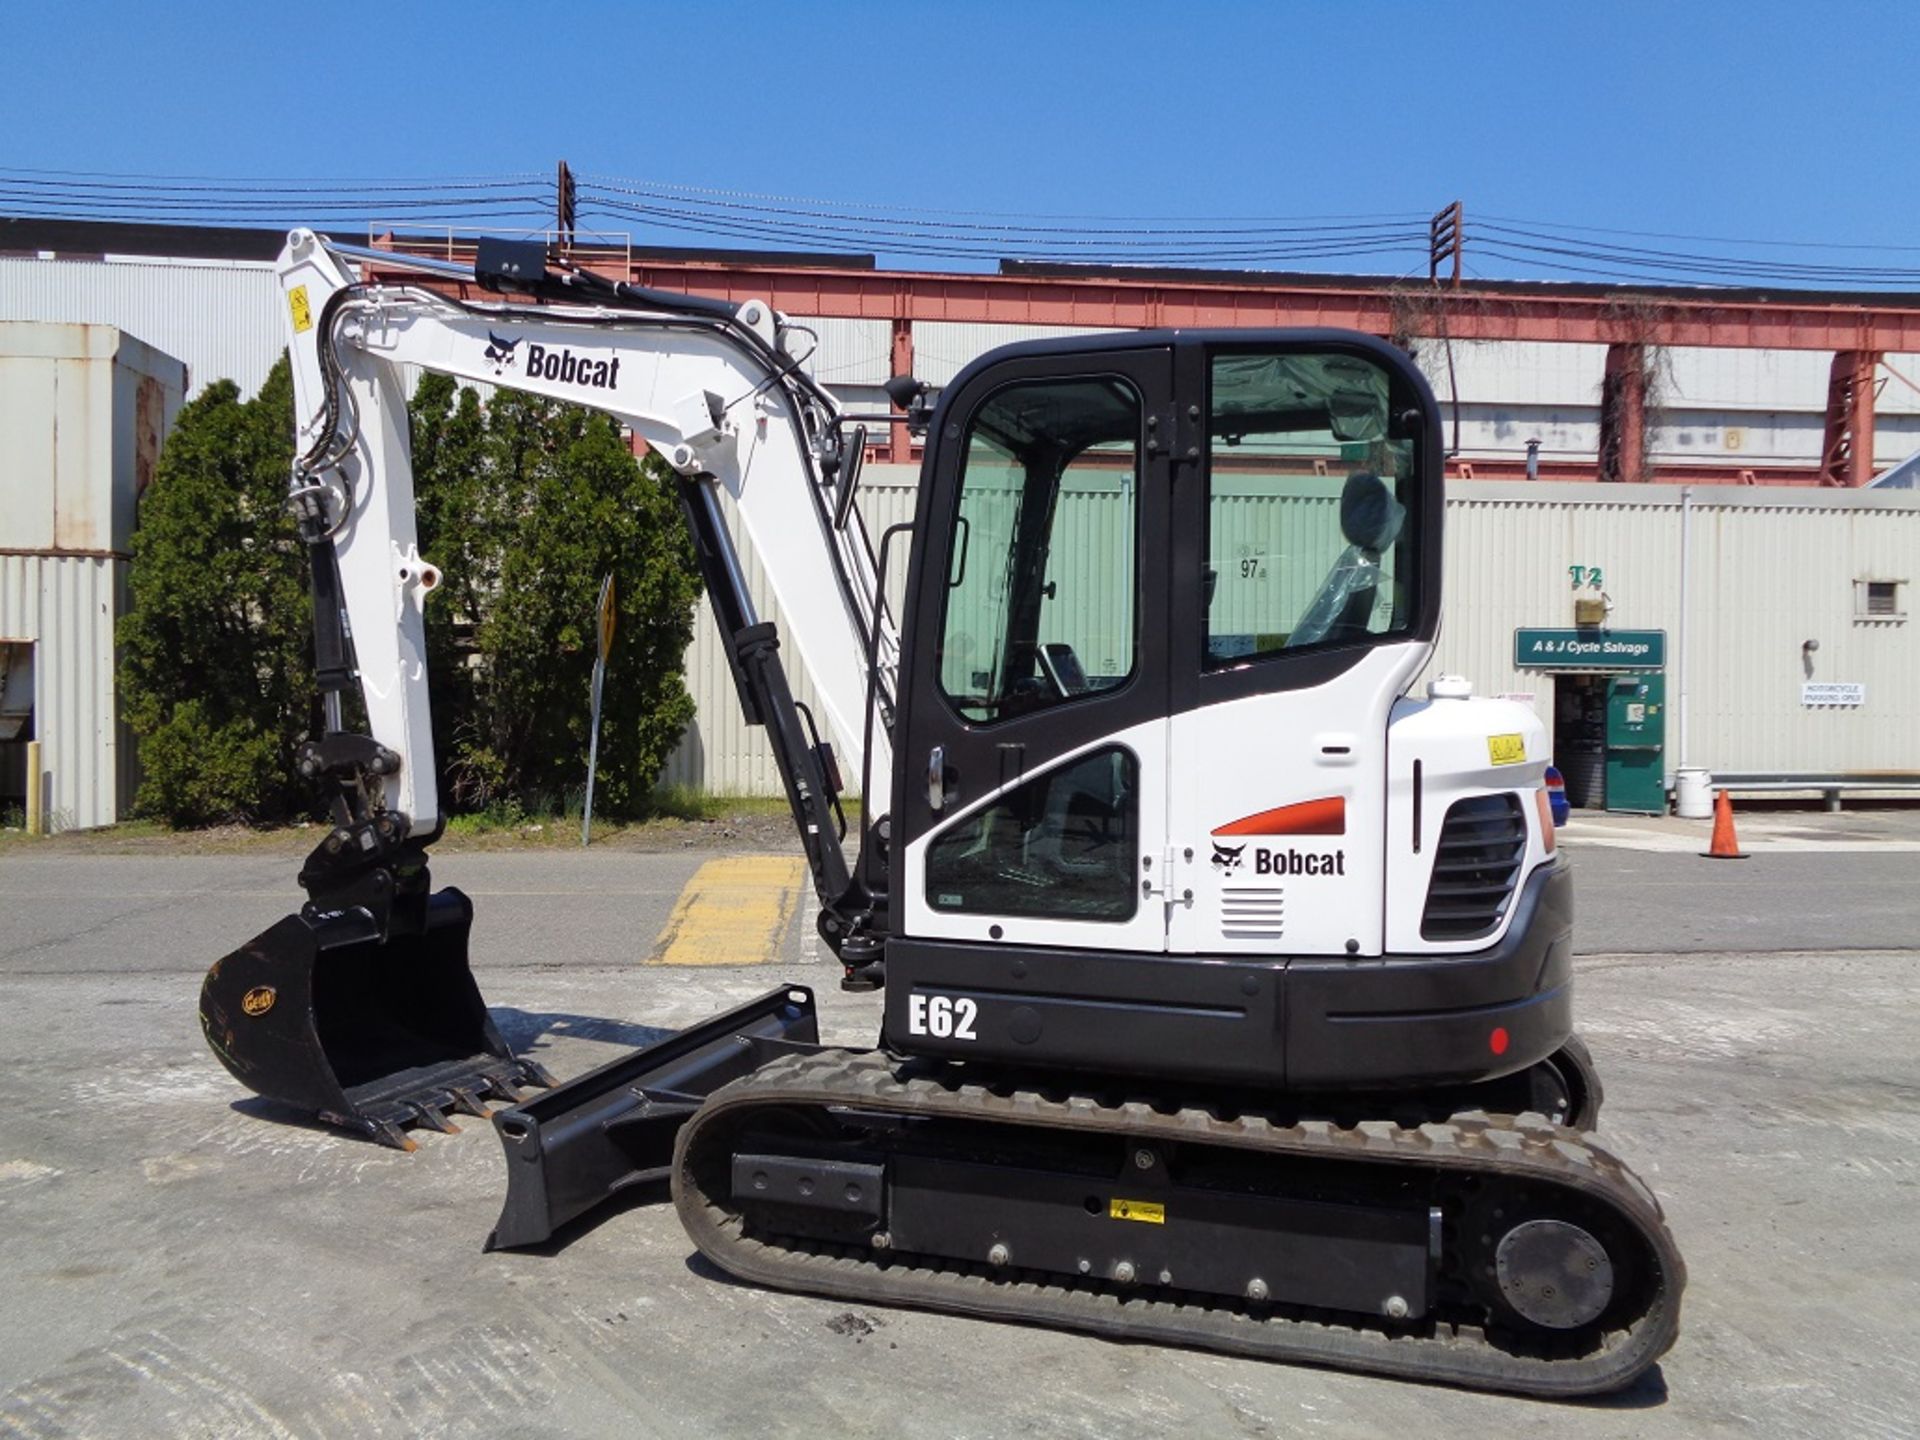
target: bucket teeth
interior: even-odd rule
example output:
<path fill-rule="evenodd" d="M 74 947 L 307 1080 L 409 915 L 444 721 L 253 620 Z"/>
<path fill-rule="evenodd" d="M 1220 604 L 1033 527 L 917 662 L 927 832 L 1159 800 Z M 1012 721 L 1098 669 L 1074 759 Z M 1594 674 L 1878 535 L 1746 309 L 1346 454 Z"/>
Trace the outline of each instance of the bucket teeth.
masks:
<path fill-rule="evenodd" d="M 490 1118 L 491 1112 L 474 1091 L 464 1087 L 454 1086 L 449 1088 L 452 1109 L 459 1113 L 480 1118 Z"/>
<path fill-rule="evenodd" d="M 459 1127 L 450 1120 L 439 1105 L 421 1100 L 406 1101 L 407 1107 L 413 1114 L 417 1123 L 437 1131 L 448 1134 L 460 1133 Z"/>
<path fill-rule="evenodd" d="M 518 1063 L 522 1071 L 522 1083 L 528 1084 L 544 1088 L 555 1088 L 556 1082 L 550 1073 L 538 1062 L 530 1059 L 521 1058 Z"/>
<path fill-rule="evenodd" d="M 384 1121 L 373 1121 L 367 1133 L 371 1138 L 384 1145 L 409 1153 L 418 1149 L 417 1142 L 410 1138 L 399 1125 Z"/>
<path fill-rule="evenodd" d="M 508 1080 L 498 1075 L 481 1076 L 477 1089 L 485 1096 L 504 1101 L 509 1105 L 517 1103 L 521 1097 L 518 1088 Z"/>

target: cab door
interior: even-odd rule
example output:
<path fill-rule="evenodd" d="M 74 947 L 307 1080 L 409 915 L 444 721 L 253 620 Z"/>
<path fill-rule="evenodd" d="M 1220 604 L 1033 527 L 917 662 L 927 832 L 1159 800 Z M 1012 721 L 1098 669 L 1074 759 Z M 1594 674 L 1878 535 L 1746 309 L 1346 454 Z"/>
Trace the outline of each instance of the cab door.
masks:
<path fill-rule="evenodd" d="M 1175 526 L 1174 683 L 1170 828 L 1179 902 L 1170 908 L 1171 951 L 1248 957 L 1382 954 L 1389 781 L 1388 728 L 1393 706 L 1429 656 L 1438 620 L 1441 493 L 1435 411 L 1423 381 L 1403 354 L 1365 337 L 1310 331 L 1196 339 L 1181 348 L 1179 402 L 1206 426 L 1191 471 L 1183 471 Z"/>
<path fill-rule="evenodd" d="M 1170 348 L 1121 346 L 1104 336 L 1098 341 L 1045 342 L 995 354 L 958 378 L 943 398 L 916 522 L 921 541 L 909 579 L 908 656 L 897 725 L 892 886 L 901 933 L 914 938 L 1154 952 L 1164 949 L 1167 921 L 1163 877 L 1167 819 L 1168 599 Z"/>

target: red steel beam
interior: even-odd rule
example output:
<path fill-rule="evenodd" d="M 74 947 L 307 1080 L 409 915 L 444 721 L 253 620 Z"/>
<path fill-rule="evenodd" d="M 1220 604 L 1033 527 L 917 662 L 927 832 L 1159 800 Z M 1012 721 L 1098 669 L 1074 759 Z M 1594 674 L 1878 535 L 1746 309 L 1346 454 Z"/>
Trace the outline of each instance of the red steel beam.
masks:
<path fill-rule="evenodd" d="M 914 349 L 911 322 L 895 318 L 891 323 L 890 376 L 913 375 Z M 894 463 L 907 463 L 911 460 L 912 450 L 905 412 L 894 410 L 901 417 L 889 426 L 888 459 Z"/>
<path fill-rule="evenodd" d="M 1691 461 L 1647 469 L 1640 477 L 1642 483 L 1654 484 L 1819 486 L 1822 482 L 1822 471 L 1815 465 L 1750 464 Z M 1448 478 L 1525 481 L 1527 477 L 1525 458 L 1464 455 L 1447 460 Z M 1539 482 L 1595 481 L 1601 478 L 1598 460 L 1542 460 L 1539 464 Z"/>
<path fill-rule="evenodd" d="M 1852 487 L 1864 486 L 1872 477 L 1875 445 L 1875 385 L 1881 356 L 1871 352 L 1845 351 L 1834 354 L 1831 369 L 1823 445 L 1822 484 Z"/>
<path fill-rule="evenodd" d="M 1389 336 L 1414 321 L 1421 335 L 1435 334 L 1440 310 L 1453 339 L 1867 351 L 1920 351 L 1920 308 L 1842 297 L 1775 300 L 1647 292 L 1623 286 L 1595 293 L 1563 294 L 1546 285 L 1533 292 L 1465 283 L 1458 290 L 1341 280 L 1311 285 L 1237 277 L 1231 281 L 1079 276 L 974 275 L 817 268 L 607 256 L 575 251 L 575 258 L 594 269 L 649 286 L 736 301 L 757 297 L 790 314 L 878 320 L 1032 324 L 1102 328 L 1330 326 Z"/>
<path fill-rule="evenodd" d="M 730 300 L 763 299 L 790 314 L 883 320 L 1057 325 L 1100 328 L 1332 326 L 1387 336 L 1397 333 L 1435 334 L 1441 310 L 1452 339 L 1866 351 L 1920 351 L 1920 304 L 1910 307 L 1871 300 L 1798 296 L 1783 300 L 1649 292 L 1626 286 L 1576 294 L 1463 284 L 1458 290 L 1338 279 L 1309 285 L 1249 277 L 1231 280 L 933 273 L 822 268 L 615 256 L 576 251 L 575 258 L 594 269 L 649 286 Z M 456 240 L 453 251 L 464 256 L 469 250 Z"/>
<path fill-rule="evenodd" d="M 1232 286 L 1115 280 L 795 270 L 642 262 L 631 267 L 638 283 L 733 299 L 762 298 L 789 313 L 862 318 L 1110 327 L 1327 325 L 1389 336 L 1398 321 L 1394 291 L 1377 287 L 1297 288 L 1249 283 Z M 1400 304 L 1418 316 L 1444 306 L 1448 333 L 1455 339 L 1607 343 L 1830 350 L 1920 351 L 1920 310 L 1845 302 L 1660 299 L 1639 303 L 1625 316 L 1618 297 L 1531 295 L 1463 289 L 1439 295 L 1419 286 Z"/>
<path fill-rule="evenodd" d="M 1646 432 L 1647 346 L 1636 343 L 1614 343 L 1608 347 L 1604 370 L 1600 410 L 1600 433 L 1598 451 L 1600 478 L 1612 482 L 1639 483 L 1643 478 Z"/>

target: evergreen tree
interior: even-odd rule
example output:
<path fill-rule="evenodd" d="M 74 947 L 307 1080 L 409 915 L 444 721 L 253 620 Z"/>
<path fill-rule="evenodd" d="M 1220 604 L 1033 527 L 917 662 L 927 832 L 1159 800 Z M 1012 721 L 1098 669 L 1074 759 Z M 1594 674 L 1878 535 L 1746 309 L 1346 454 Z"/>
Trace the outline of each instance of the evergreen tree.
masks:
<path fill-rule="evenodd" d="M 232 382 L 219 381 L 182 409 L 141 503 L 130 571 L 131 606 L 119 625 L 121 712 L 140 739 L 141 780 L 135 810 L 182 824 L 283 818 L 305 807 L 308 797 L 293 767 L 293 749 L 311 730 L 315 713 L 305 557 L 286 506 L 286 487 L 293 446 L 291 376 L 283 358 L 254 399 L 242 403 Z"/>
<path fill-rule="evenodd" d="M 590 721 L 590 678 L 597 647 L 595 603 L 603 576 L 614 574 L 618 625 L 605 692 L 596 803 L 608 814 L 638 814 L 694 709 L 683 682 L 683 658 L 700 589 L 667 468 L 655 457 L 637 463 L 614 422 L 602 415 L 502 390 L 483 408 L 474 394 L 436 377 L 423 382 L 414 405 L 417 491 L 423 550 L 447 571 L 450 592 L 431 601 L 430 664 L 436 678 L 437 738 L 452 798 L 463 809 L 513 802 L 535 811 L 549 809 L 583 785 Z"/>
<path fill-rule="evenodd" d="M 584 785 L 599 583 L 613 572 L 620 620 L 605 691 L 596 805 L 611 815 L 643 812 L 655 778 L 693 713 L 682 670 L 700 587 L 666 468 L 654 457 L 641 465 L 606 416 L 502 391 L 489 405 L 445 377 L 425 377 L 414 399 L 412 437 L 420 548 L 445 578 L 424 606 L 443 806 L 453 812 L 509 802 L 540 812 Z M 293 445 L 291 381 L 284 358 L 254 400 L 242 402 L 230 381 L 214 385 L 182 410 L 141 506 L 131 570 L 132 606 L 120 626 L 122 711 L 138 737 L 143 776 L 135 808 L 177 824 L 278 820 L 313 811 L 319 796 L 294 771 L 295 750 L 321 723 L 313 679 L 307 562 L 285 502 Z"/>

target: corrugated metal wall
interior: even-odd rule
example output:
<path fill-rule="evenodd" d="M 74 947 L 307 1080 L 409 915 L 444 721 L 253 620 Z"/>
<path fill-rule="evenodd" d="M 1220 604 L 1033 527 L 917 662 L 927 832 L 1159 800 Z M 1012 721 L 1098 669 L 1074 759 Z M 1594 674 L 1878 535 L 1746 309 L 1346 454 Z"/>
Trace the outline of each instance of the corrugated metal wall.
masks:
<path fill-rule="evenodd" d="M 278 284 L 272 265 L 263 263 L 142 260 L 82 261 L 0 257 L 0 320 L 31 320 L 112 325 L 187 363 L 192 394 L 219 378 L 233 379 L 244 396 L 254 394 L 286 346 Z"/>
<path fill-rule="evenodd" d="M 891 375 L 891 325 L 887 320 L 795 316 L 788 317 L 794 323 L 811 329 L 818 335 L 819 346 L 807 359 L 807 369 L 821 383 L 836 386 L 848 385 L 875 386 L 883 384 Z"/>
<path fill-rule="evenodd" d="M 1689 674 L 1691 763 L 1731 770 L 1920 770 L 1920 565 L 1920 497 L 1702 486 L 1694 494 Z M 1526 694 L 1551 730 L 1554 678 L 1513 666 L 1514 631 L 1520 627 L 1572 625 L 1571 565 L 1600 569 L 1616 629 L 1664 629 L 1669 638 L 1667 769 L 1678 763 L 1674 713 L 1680 685 L 1673 667 L 1679 628 L 1680 495 L 1668 488 L 1455 482 L 1448 489 L 1444 629 L 1428 676 L 1445 671 L 1470 676 L 1479 694 Z M 778 777 L 761 730 L 743 725 L 710 613 L 704 603 L 687 667 L 700 718 L 664 775 L 668 782 L 728 794 L 778 795 Z M 1275 508 L 1275 553 L 1333 554 L 1334 480 L 1325 498 Z M 871 466 L 863 483 L 861 507 L 876 538 L 886 525 L 911 520 L 916 474 L 911 467 Z M 1910 620 L 1868 620 L 1856 616 L 1856 580 L 1897 580 Z M 1808 679 L 1865 683 L 1868 701 L 1858 709 L 1804 708 L 1799 687 Z M 762 616 L 782 620 L 755 563 L 743 556 Z M 1077 496 L 1074 523 L 1097 524 L 1098 495 Z M 1818 639 L 1811 677 L 1804 672 L 1802 642 Z M 1302 606 L 1321 576 L 1300 578 Z M 795 694 L 812 703 L 805 677 L 795 674 Z"/>
<path fill-rule="evenodd" d="M 276 282 L 268 264 L 135 258 L 84 261 L 0 257 L 0 318 L 110 323 L 188 362 L 195 390 L 224 375 L 252 394 L 284 347 Z M 1690 462 L 1811 467 L 1820 460 L 1829 355 L 1821 352 L 1676 347 L 1666 352 L 1665 403 L 1655 415 L 1649 447 L 1656 462 L 1669 468 Z M 1534 437 L 1548 460 L 1591 461 L 1598 442 L 1598 406 L 1605 346 L 1532 342 L 1442 342 L 1428 337 L 1418 342 L 1419 361 L 1444 401 L 1459 393 L 1462 458 L 1519 460 Z M 879 403 L 873 391 L 891 373 L 890 325 L 884 320 L 793 317 L 820 336 L 810 367 L 826 383 L 858 390 L 861 408 Z M 921 322 L 913 330 L 917 374 L 938 386 L 983 352 L 1017 340 L 1094 333 L 1091 327 Z M 1891 466 L 1920 449 L 1920 391 L 1890 380 L 1877 396 L 1876 466 Z M 1888 368 L 1920 386 L 1920 354 L 1889 354 Z"/>
<path fill-rule="evenodd" d="M 1051 326 L 1043 325 L 918 321 L 913 328 L 915 376 L 936 386 L 948 384 L 967 363 L 994 348 L 1022 341 L 1106 333 L 1093 327 Z"/>
<path fill-rule="evenodd" d="M 135 496 L 151 475 L 165 433 L 183 400 L 182 362 L 105 325 L 0 323 L 0 534 L 0 640 L 32 645 L 34 736 L 42 742 L 48 824 L 57 829 L 111 824 L 131 803 L 135 781 L 135 749 L 116 713 L 114 623 L 125 607 Z M 8 773 L 21 773 L 10 753 Z"/>
<path fill-rule="evenodd" d="M 1693 463 L 1812 467 L 1820 462 L 1824 439 L 1824 408 L 1832 356 L 1825 352 L 1674 347 L 1666 351 L 1649 439 L 1651 457 L 1667 468 Z M 1417 360 L 1444 406 L 1451 435 L 1453 395 L 1460 395 L 1460 448 L 1463 459 L 1522 459 L 1529 439 L 1540 439 L 1543 459 L 1591 462 L 1599 442 L 1599 403 L 1606 345 L 1530 342 L 1444 342 L 1424 338 L 1417 343 Z M 1876 397 L 1875 465 L 1888 467 L 1920 449 L 1920 391 L 1887 382 Z M 1920 384 L 1920 356 L 1886 355 L 1887 365 Z"/>
<path fill-rule="evenodd" d="M 1689 763 L 1727 770 L 1790 771 L 1920 769 L 1920 618 L 1871 621 L 1857 615 L 1856 580 L 1902 581 L 1902 604 L 1912 613 L 1916 560 L 1920 560 L 1920 501 L 1908 496 L 1702 486 L 1695 491 L 1686 665 L 1689 695 Z M 1429 674 L 1449 671 L 1470 676 L 1479 692 L 1529 694 L 1544 723 L 1552 725 L 1553 677 L 1513 666 L 1514 629 L 1572 625 L 1571 566 L 1600 567 L 1615 629 L 1664 629 L 1669 641 L 1667 769 L 1679 763 L 1677 726 L 1681 497 L 1663 489 L 1625 498 L 1613 487 L 1556 484 L 1545 499 L 1540 486 L 1451 484 L 1446 539 L 1446 625 Z M 1856 709 L 1804 707 L 1800 687 L 1807 679 L 1865 683 L 1867 703 Z M 1818 640 L 1808 674 L 1801 645 Z"/>
<path fill-rule="evenodd" d="M 42 764 L 52 780 L 47 812 L 51 829 L 111 825 L 131 797 L 135 780 L 133 747 L 126 730 L 116 722 L 114 624 L 126 597 L 126 561 L 99 558 L 0 554 L 0 640 L 34 642 L 36 736 L 43 744 Z"/>
<path fill-rule="evenodd" d="M 693 640 L 686 655 L 686 682 L 698 710 L 681 744 L 662 771 L 661 783 L 720 794 L 770 796 L 782 794 L 779 777 L 763 728 L 745 724 L 708 600 L 700 601 Z M 864 469 L 857 502 L 877 549 L 887 527 L 912 521 L 917 492 L 918 467 L 871 464 Z M 787 620 L 775 601 L 731 499 L 721 492 L 721 509 L 735 538 L 744 573 L 760 618 L 777 624 L 788 634 Z M 782 650 L 795 698 L 823 715 L 816 692 L 799 664 L 796 650 L 791 645 Z M 898 614 L 908 547 L 896 541 L 890 557 L 890 602 Z M 861 782 L 849 764 L 842 767 L 849 791 L 858 791 Z M 617 670 L 610 669 L 610 683 L 617 683 Z"/>

